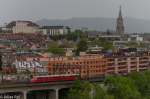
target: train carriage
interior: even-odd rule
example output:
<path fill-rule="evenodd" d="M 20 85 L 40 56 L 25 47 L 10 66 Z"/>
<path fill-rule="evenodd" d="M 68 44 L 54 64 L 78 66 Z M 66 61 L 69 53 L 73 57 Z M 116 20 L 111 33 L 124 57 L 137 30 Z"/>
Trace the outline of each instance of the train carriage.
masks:
<path fill-rule="evenodd" d="M 79 75 L 77 74 L 62 74 L 60 75 L 54 75 L 40 76 L 34 76 L 31 80 L 32 83 L 40 83 L 53 82 L 66 81 L 73 81 L 78 79 Z"/>

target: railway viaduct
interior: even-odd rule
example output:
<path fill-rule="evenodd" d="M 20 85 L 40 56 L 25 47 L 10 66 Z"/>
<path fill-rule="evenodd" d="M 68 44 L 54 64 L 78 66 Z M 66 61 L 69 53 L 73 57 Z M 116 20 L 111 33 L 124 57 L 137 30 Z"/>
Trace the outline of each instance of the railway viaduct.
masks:
<path fill-rule="evenodd" d="M 59 99 L 59 92 L 64 89 L 71 88 L 74 82 L 75 81 L 65 81 L 63 82 L 57 82 L 41 83 L 30 83 L 14 84 L 0 84 L 0 99 Z M 96 83 L 97 82 L 103 82 L 103 79 L 99 78 L 101 79 L 92 79 L 88 80 L 88 81 Z M 30 98 L 28 97 L 30 93 L 34 92 L 37 91 L 42 91 L 40 92 L 35 94 L 33 98 Z M 15 96 L 10 94 L 9 95 L 6 93 L 18 93 Z M 42 96 L 43 95 L 41 95 L 43 91 L 46 91 L 47 94 Z"/>
<path fill-rule="evenodd" d="M 60 99 L 59 98 L 59 90 L 66 88 L 70 88 L 72 86 L 73 82 L 74 81 L 69 81 L 65 82 L 60 82 L 46 83 L 30 84 L 31 83 L 17 84 L 1 84 L 0 87 L 0 99 L 29 99 L 28 97 L 27 97 L 30 92 L 35 91 L 42 91 L 47 90 L 48 94 L 48 95 L 43 97 L 39 94 L 35 94 L 37 95 L 33 98 L 30 99 Z M 19 95 L 13 95 L 13 96 L 6 94 L 8 93 L 19 93 Z"/>

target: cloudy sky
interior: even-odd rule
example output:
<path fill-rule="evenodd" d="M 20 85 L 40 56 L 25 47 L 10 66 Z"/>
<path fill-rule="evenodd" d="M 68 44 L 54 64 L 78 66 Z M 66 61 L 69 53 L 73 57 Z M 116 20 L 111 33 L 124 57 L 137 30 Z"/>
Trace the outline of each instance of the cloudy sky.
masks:
<path fill-rule="evenodd" d="M 143 19 L 149 19 L 150 21 L 150 11 L 149 13 L 150 7 L 150 0 L 0 0 L 0 23 L 8 22 L 11 20 L 23 20 L 21 19 L 28 20 L 32 20 L 34 21 L 45 18 L 50 19 L 63 19 L 75 17 L 116 17 L 118 14 L 119 6 L 122 5 L 124 18 L 125 17 L 131 17 Z"/>

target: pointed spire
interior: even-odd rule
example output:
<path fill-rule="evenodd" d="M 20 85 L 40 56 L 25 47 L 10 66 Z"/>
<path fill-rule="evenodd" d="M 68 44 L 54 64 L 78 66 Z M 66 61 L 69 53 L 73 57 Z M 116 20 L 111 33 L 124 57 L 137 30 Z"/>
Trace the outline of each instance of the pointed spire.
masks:
<path fill-rule="evenodd" d="M 119 14 L 119 15 L 117 19 L 117 21 L 116 25 L 117 23 L 116 28 L 116 32 L 121 34 L 124 33 L 124 24 L 122 14 L 122 9 L 120 5 Z"/>
<path fill-rule="evenodd" d="M 122 17 L 122 8 L 120 4 L 119 16 L 120 17 Z"/>

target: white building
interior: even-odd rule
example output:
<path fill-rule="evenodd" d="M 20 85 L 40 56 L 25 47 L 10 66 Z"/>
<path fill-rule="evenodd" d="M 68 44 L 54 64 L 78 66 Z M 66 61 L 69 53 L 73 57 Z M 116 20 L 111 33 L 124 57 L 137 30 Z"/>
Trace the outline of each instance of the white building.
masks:
<path fill-rule="evenodd" d="M 138 35 L 130 35 L 130 38 L 129 36 L 128 41 L 135 41 L 142 42 L 143 41 L 143 37 L 141 37 Z"/>
<path fill-rule="evenodd" d="M 35 33 L 39 32 L 39 26 L 35 23 L 34 23 L 31 21 L 14 21 L 10 22 L 10 23 L 6 25 L 6 27 L 9 31 L 10 29 L 12 33 Z"/>
<path fill-rule="evenodd" d="M 96 46 L 90 47 L 88 48 L 88 52 L 101 52 L 103 48 L 104 47 L 101 47 L 97 45 Z"/>
<path fill-rule="evenodd" d="M 116 48 L 126 48 L 128 46 L 126 46 L 128 42 L 126 41 L 113 41 L 113 46 Z"/>
<path fill-rule="evenodd" d="M 52 36 L 57 35 L 63 35 L 67 34 L 71 31 L 69 27 L 67 26 L 44 26 L 40 28 L 41 32 L 46 35 Z"/>

